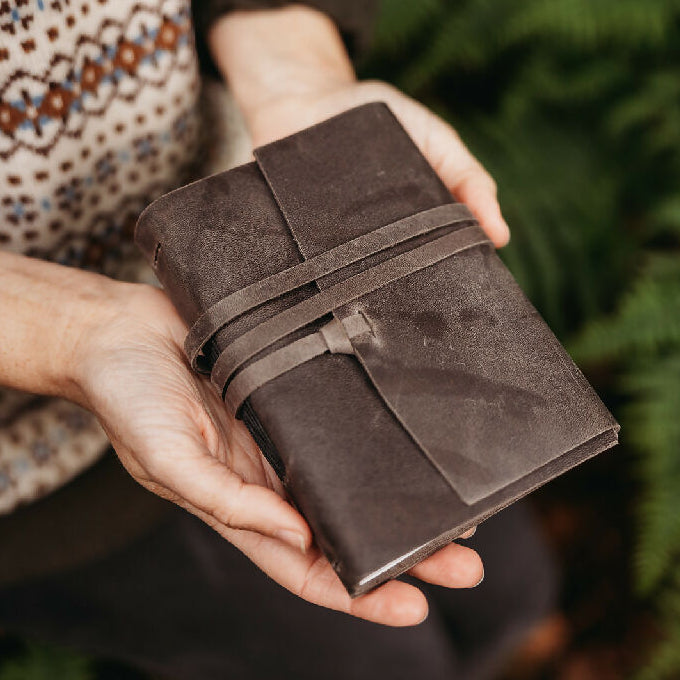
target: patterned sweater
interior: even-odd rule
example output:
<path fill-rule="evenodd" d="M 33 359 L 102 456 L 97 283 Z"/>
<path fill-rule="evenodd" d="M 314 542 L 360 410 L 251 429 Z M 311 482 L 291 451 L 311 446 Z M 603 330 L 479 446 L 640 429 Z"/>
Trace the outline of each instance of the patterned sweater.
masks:
<path fill-rule="evenodd" d="M 152 282 L 152 276 L 132 247 L 131 236 L 138 213 L 155 197 L 195 176 L 200 143 L 199 68 L 189 0 L 0 0 L 0 248 L 128 280 Z M 98 459 L 108 447 L 107 438 L 93 415 L 66 401 L 35 396 L 0 388 L 0 516 L 57 488 Z M 363 0 L 312 0 L 308 3 L 328 12 L 338 22 L 349 45 L 361 45 L 368 33 L 374 3 Z M 215 0 L 193 3 L 203 67 L 213 72 L 201 36 L 218 16 L 230 10 L 284 5 L 278 0 Z"/>

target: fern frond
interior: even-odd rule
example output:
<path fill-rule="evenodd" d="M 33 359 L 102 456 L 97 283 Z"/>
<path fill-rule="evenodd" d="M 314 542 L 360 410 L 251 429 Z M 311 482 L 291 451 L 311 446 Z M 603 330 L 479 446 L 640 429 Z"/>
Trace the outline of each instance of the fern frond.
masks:
<path fill-rule="evenodd" d="M 617 312 L 608 318 L 598 319 L 590 323 L 579 337 L 570 344 L 570 352 L 579 360 L 588 361 L 621 358 L 627 355 L 655 355 L 671 347 L 680 347 L 680 257 L 676 254 L 656 254 L 648 259 L 632 288 L 624 297 Z"/>
<path fill-rule="evenodd" d="M 534 37 L 567 45 L 573 48 L 592 48 L 603 45 L 643 47 L 647 46 L 656 47 L 667 43 L 673 34 L 673 25 L 680 10 L 678 3 L 665 0 L 647 0 L 643 4 L 636 0 L 600 0 L 596 3 L 589 0 L 524 0 L 505 27 L 509 40 L 515 42 Z"/>
<path fill-rule="evenodd" d="M 624 415 L 630 431 L 630 439 L 638 453 L 638 473 L 644 484 L 638 508 L 639 538 L 635 561 L 638 585 L 642 594 L 648 594 L 659 585 L 671 566 L 680 558 L 680 437 L 680 352 L 662 361 L 653 359 L 638 362 L 629 371 L 622 385 L 633 401 Z"/>

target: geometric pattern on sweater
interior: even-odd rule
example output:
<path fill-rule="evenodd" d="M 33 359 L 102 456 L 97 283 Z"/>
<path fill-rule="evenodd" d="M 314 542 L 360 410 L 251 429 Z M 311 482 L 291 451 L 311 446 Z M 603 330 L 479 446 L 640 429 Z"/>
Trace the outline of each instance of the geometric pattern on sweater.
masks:
<path fill-rule="evenodd" d="M 16 89 L 31 75 L 34 91 L 18 88 L 34 103 L 33 124 L 28 117 L 17 129 L 0 132 L 0 138 L 13 144 L 11 158 L 0 159 L 0 248 L 66 264 L 110 272 L 104 261 L 115 259 L 118 244 L 131 239 L 131 223 L 147 201 L 184 182 L 196 153 L 199 131 L 196 106 L 200 86 L 187 0 L 158 0 L 142 4 L 124 0 L 81 4 L 74 23 L 69 22 L 70 3 L 42 5 L 17 0 L 25 14 L 14 12 L 15 37 L 7 41 L 10 60 L 0 64 L 0 81 L 5 83 L 3 106 L 21 108 Z M 37 89 L 49 90 L 53 98 L 67 80 L 91 82 L 85 90 L 71 87 L 71 92 L 81 92 L 70 104 L 64 116 L 36 116 L 37 108 L 51 98 Z M 74 64 L 59 85 L 47 76 L 54 62 Z M 24 24 L 29 26 L 35 48 L 27 53 L 22 49 Z M 102 54 L 127 62 L 127 69 L 110 69 Z M 25 22 L 28 6 L 34 13 L 34 21 Z M 90 7 L 85 16 L 81 10 Z"/>
<path fill-rule="evenodd" d="M 0 159 L 8 160 L 19 147 L 46 155 L 62 134 L 78 138 L 89 116 L 102 116 L 114 96 L 132 101 L 144 86 L 163 87 L 171 70 L 175 68 L 184 69 L 192 67 L 191 24 L 188 6 L 181 7 L 172 13 L 159 12 L 153 5 L 135 4 L 123 21 L 105 18 L 94 34 L 80 34 L 75 41 L 75 51 L 70 54 L 53 53 L 47 69 L 34 73 L 18 67 L 0 82 Z M 35 10 L 45 12 L 44 3 L 38 3 Z M 28 15 L 23 15 L 24 21 L 13 22 L 23 26 Z M 36 49 L 34 39 L 30 43 Z"/>
<path fill-rule="evenodd" d="M 13 236 L 24 254 L 71 266 L 97 270 L 114 276 L 110 262 L 120 258 L 120 244 L 131 242 L 135 220 L 148 203 L 168 189 L 168 179 L 159 173 L 164 168 L 174 168 L 179 183 L 193 174 L 194 157 L 183 158 L 182 149 L 195 147 L 198 127 L 195 111 L 182 111 L 167 129 L 132 137 L 128 147 L 117 150 L 108 149 L 92 159 L 88 172 L 75 174 L 55 184 L 40 195 L 26 193 L 18 187 L 16 191 L 6 193 L 0 200 L 0 223 L 12 227 L 0 230 L 0 245 L 10 248 Z M 99 209 L 101 196 L 121 194 L 115 206 Z M 39 238 L 34 226 L 45 222 L 54 239 Z"/>
<path fill-rule="evenodd" d="M 155 198 L 195 177 L 201 130 L 198 102 L 200 84 L 188 0 L 0 0 L 0 249 L 88 269 L 127 281 L 152 281 L 151 270 L 136 253 L 130 236 L 138 214 Z M 94 414 L 62 400 L 0 389 L 0 515 L 39 498 L 59 487 L 97 460 L 109 443 Z"/>

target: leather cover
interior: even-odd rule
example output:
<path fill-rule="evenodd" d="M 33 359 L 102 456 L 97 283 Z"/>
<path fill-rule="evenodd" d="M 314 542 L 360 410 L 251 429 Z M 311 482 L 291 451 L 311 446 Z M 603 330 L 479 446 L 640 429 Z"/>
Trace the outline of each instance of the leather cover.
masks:
<path fill-rule="evenodd" d="M 322 354 L 255 389 L 239 413 L 313 530 L 317 541 L 353 597 L 406 570 L 472 526 L 556 476 L 617 442 L 618 425 L 513 279 L 490 245 L 480 244 L 403 277 L 332 311 L 338 321 L 361 313 L 372 331 L 351 338 L 352 354 Z M 392 222 L 453 201 L 450 194 L 384 103 L 364 105 L 255 151 L 256 161 L 183 187 L 157 200 L 140 217 L 135 237 L 188 326 L 212 305 L 237 290 Z M 357 273 L 473 222 L 468 221 L 421 235 L 348 266 L 251 310 L 218 331 L 205 350 L 211 365 L 227 345 L 268 318 Z M 272 345 L 263 356 L 319 329 L 333 317 L 328 315 Z"/>

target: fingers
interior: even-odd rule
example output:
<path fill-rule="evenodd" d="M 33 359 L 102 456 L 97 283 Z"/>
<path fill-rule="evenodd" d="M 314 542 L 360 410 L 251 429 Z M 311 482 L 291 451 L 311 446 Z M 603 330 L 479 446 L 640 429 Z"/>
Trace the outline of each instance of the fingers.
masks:
<path fill-rule="evenodd" d="M 428 604 L 426 598 L 418 588 L 400 581 L 392 580 L 365 595 L 351 601 L 349 613 L 363 619 L 396 627 L 402 627 L 416 625 L 424 621 L 428 613 Z"/>
<path fill-rule="evenodd" d="M 484 230 L 497 247 L 502 247 L 508 243 L 510 236 L 509 228 L 502 215 L 497 198 L 496 185 L 493 179 L 465 146 L 453 128 L 433 114 L 428 112 L 430 117 L 427 137 L 422 147 L 426 156 L 443 181 L 456 198 L 467 205 L 475 214 Z"/>
<path fill-rule="evenodd" d="M 477 527 L 475 526 L 459 536 L 460 539 L 468 539 L 472 537 L 476 532 Z"/>
<path fill-rule="evenodd" d="M 294 594 L 312 603 L 355 616 L 372 622 L 395 627 L 417 625 L 426 618 L 428 611 L 427 600 L 417 587 L 398 581 L 389 581 L 373 591 L 354 599 L 350 597 L 326 558 L 315 548 L 303 553 L 275 539 L 248 531 L 241 531 L 216 523 L 212 516 L 208 516 L 194 507 L 193 513 L 209 524 L 263 570 L 269 576 Z M 483 572 L 481 561 L 475 552 L 462 546 L 451 544 L 412 569 L 410 573 L 426 581 L 449 587 L 471 587 L 480 582 Z"/>
<path fill-rule="evenodd" d="M 427 615 L 427 602 L 423 594 L 414 586 L 398 581 L 390 581 L 367 594 L 354 599 L 350 597 L 326 558 L 315 548 L 304 555 L 275 540 L 248 532 L 237 532 L 230 529 L 218 529 L 222 535 L 235 545 L 273 579 L 296 595 L 312 603 L 385 625 L 400 627 L 419 624 Z"/>
<path fill-rule="evenodd" d="M 479 584 L 483 578 L 484 572 L 482 561 L 478 554 L 470 548 L 455 543 L 451 543 L 421 562 L 410 570 L 410 574 L 426 582 L 451 588 L 471 588 Z"/>
<path fill-rule="evenodd" d="M 195 508 L 214 519 L 217 523 L 235 529 L 248 530 L 279 539 L 299 552 L 307 550 L 312 541 L 311 531 L 302 516 L 287 502 L 272 490 L 255 484 L 248 484 L 202 448 L 196 443 L 193 455 L 168 453 L 163 457 L 162 463 L 154 465 L 153 477 L 161 483 L 177 498 L 176 502 L 184 507 Z"/>
<path fill-rule="evenodd" d="M 478 219 L 482 227 L 497 248 L 508 244 L 510 237 L 510 231 L 501 213 L 500 207 L 496 197 L 496 186 L 493 180 L 476 160 L 470 167 L 458 176 L 457 181 L 453 186 L 452 191 L 458 200 L 464 203 L 471 209 Z"/>

